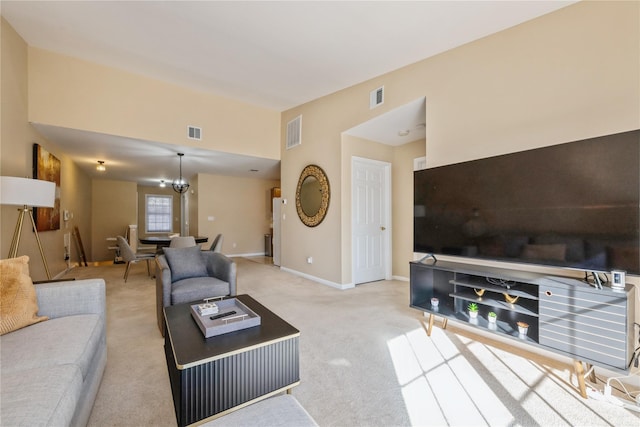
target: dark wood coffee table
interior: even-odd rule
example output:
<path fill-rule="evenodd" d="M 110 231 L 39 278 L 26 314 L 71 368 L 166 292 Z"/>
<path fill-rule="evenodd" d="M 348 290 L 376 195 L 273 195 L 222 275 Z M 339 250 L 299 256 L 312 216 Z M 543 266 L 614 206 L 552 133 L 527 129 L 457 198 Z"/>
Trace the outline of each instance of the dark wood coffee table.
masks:
<path fill-rule="evenodd" d="M 196 302 L 164 307 L 164 313 L 167 331 L 165 335 L 165 353 L 171 385 L 177 421 L 179 426 L 189 425 L 208 418 L 213 419 L 262 399 L 284 391 L 290 392 L 291 388 L 299 384 L 299 331 L 248 295 L 237 295 L 238 299 L 261 317 L 261 324 L 258 326 L 208 338 L 204 336 L 190 313 L 190 306 Z"/>

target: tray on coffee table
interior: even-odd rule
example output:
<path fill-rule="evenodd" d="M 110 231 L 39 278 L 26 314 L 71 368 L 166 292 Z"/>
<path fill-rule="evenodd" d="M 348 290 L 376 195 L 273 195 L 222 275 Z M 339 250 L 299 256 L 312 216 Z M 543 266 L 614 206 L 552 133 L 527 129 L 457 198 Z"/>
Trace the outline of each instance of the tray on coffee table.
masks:
<path fill-rule="evenodd" d="M 198 325 L 205 338 L 207 338 L 232 332 L 252 327 L 258 326 L 262 323 L 260 316 L 236 298 L 231 298 L 214 302 L 218 308 L 218 313 L 211 315 L 207 315 L 201 316 L 198 311 L 198 304 L 190 305 L 190 311 L 192 316 Z M 221 315 L 229 314 L 223 317 Z"/>

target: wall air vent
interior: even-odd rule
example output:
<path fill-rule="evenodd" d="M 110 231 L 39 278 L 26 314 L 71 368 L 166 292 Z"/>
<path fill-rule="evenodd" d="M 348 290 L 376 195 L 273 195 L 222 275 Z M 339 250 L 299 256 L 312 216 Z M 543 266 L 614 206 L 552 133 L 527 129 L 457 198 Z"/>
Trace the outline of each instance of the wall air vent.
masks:
<path fill-rule="evenodd" d="M 188 138 L 190 139 L 197 140 L 201 140 L 202 138 L 202 129 L 198 127 L 192 126 L 188 126 Z"/>
<path fill-rule="evenodd" d="M 383 86 L 371 92 L 370 93 L 370 109 L 372 109 L 384 103 L 384 86 Z"/>
<path fill-rule="evenodd" d="M 286 145 L 286 149 L 289 149 L 301 144 L 301 128 L 302 116 L 300 115 L 295 118 L 287 123 Z"/>

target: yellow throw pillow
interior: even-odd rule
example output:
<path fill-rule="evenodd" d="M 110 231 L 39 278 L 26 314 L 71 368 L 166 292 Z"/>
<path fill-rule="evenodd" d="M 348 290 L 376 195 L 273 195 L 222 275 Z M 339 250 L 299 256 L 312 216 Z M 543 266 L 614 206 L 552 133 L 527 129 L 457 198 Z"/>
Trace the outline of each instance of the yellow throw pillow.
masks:
<path fill-rule="evenodd" d="M 32 324 L 49 319 L 45 316 L 37 316 L 38 308 L 36 291 L 29 275 L 28 256 L 22 256 L 22 257 L 0 260 L 0 336 Z"/>

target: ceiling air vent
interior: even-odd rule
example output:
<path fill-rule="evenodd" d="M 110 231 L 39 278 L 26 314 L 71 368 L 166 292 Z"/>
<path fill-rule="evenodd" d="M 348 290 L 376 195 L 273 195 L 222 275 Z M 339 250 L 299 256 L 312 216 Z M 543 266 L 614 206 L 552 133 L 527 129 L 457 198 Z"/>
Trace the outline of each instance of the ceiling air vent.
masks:
<path fill-rule="evenodd" d="M 370 93 L 370 109 L 372 109 L 384 103 L 384 86 L 381 87 L 375 90 Z"/>
<path fill-rule="evenodd" d="M 188 138 L 190 139 L 197 140 L 201 140 L 202 138 L 202 129 L 198 127 L 192 126 L 188 126 Z"/>
<path fill-rule="evenodd" d="M 301 126 L 302 116 L 300 115 L 295 118 L 287 123 L 286 145 L 286 149 L 289 149 L 301 144 Z"/>

